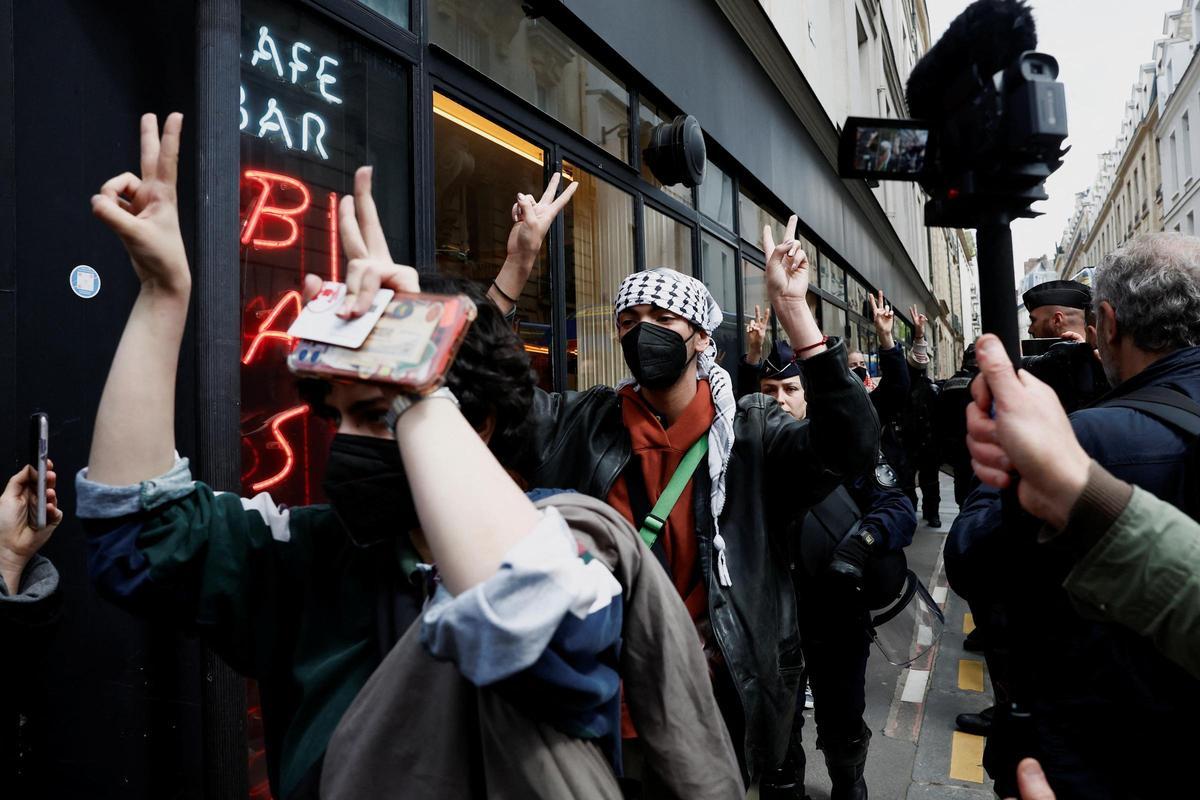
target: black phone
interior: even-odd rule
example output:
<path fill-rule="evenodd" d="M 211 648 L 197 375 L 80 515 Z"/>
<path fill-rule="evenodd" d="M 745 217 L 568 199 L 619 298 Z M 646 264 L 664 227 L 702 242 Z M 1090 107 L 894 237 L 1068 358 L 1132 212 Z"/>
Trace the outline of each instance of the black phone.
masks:
<path fill-rule="evenodd" d="M 46 490 L 48 451 L 48 415 L 43 412 L 35 412 L 30 419 L 30 438 L 29 463 L 36 470 L 37 476 L 36 495 L 37 499 L 36 510 L 31 509 L 32 520 L 37 530 L 46 527 L 47 521 Z"/>
<path fill-rule="evenodd" d="M 1047 352 L 1053 345 L 1062 343 L 1067 340 L 1059 338 L 1033 338 L 1021 340 L 1020 344 L 1021 355 L 1024 357 L 1041 355 Z"/>

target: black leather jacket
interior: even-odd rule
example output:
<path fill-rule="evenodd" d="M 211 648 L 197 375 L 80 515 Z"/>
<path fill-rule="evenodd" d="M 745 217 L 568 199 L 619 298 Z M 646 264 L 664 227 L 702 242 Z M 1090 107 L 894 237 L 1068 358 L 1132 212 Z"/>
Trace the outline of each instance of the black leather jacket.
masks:
<path fill-rule="evenodd" d="M 734 424 L 735 440 L 727 472 L 725 506 L 719 521 L 733 586 L 721 587 L 716 574 L 708 474 L 703 464 L 695 475 L 694 496 L 701 568 L 708 588 L 710 625 L 740 697 L 746 733 L 742 745 L 746 766 L 752 777 L 782 762 L 792 719 L 795 692 L 803 666 L 785 536 L 790 524 L 847 478 L 872 468 L 879 437 L 879 423 L 867 393 L 846 367 L 845 347 L 840 343 L 809 359 L 803 365 L 808 381 L 808 420 L 796 421 L 774 400 L 755 393 L 738 401 Z M 549 394 L 539 391 L 535 397 L 527 474 L 535 487 L 574 489 L 604 500 L 631 457 L 630 437 L 623 425 L 619 397 L 613 388 L 600 386 L 581 393 Z"/>

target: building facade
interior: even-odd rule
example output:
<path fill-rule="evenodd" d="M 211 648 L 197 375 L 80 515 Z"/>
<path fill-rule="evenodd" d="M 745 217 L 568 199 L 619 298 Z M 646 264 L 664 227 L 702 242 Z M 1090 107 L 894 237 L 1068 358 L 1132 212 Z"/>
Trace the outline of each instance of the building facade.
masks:
<path fill-rule="evenodd" d="M 1195 0 L 1184 0 L 1180 9 L 1166 16 L 1164 22 L 1164 38 L 1155 49 L 1158 57 L 1159 115 L 1157 130 L 1162 168 L 1162 229 L 1194 235 L 1200 210 L 1200 182 L 1195 171 L 1200 157 L 1200 134 L 1194 128 L 1200 121 L 1200 67 L 1195 56 L 1200 28 L 1197 22 L 1200 6 Z"/>
<path fill-rule="evenodd" d="M 519 303 L 515 325 L 545 389 L 564 391 L 617 381 L 626 374 L 611 320 L 612 295 L 623 275 L 657 265 L 670 265 L 705 280 L 726 313 L 715 340 L 727 366 L 742 356 L 745 320 L 766 300 L 761 230 L 795 215 L 815 272 L 810 300 L 824 331 L 870 351 L 876 340 L 864 307 L 868 292 L 881 290 L 900 313 L 898 339 L 909 339 L 911 304 L 934 316 L 941 376 L 951 371 L 945 354 L 960 346 L 966 237 L 924 232 L 916 186 L 843 181 L 835 172 L 839 123 L 846 113 L 903 116 L 903 80 L 931 41 L 922 0 L 862 0 L 805 4 L 709 0 L 193 0 L 159 4 L 121 0 L 100 4 L 14 3 L 0 18 L 0 61 L 13 77 L 1 85 L 0 172 L 0 363 L 12 379 L 0 383 L 0 419 L 11 421 L 42 409 L 51 415 L 53 459 L 64 476 L 85 465 L 98 397 L 138 282 L 118 241 L 90 215 L 86 200 L 104 180 L 137 165 L 137 119 L 142 112 L 185 112 L 180 191 L 181 224 L 193 271 L 193 318 L 181 356 L 176 441 L 198 478 L 221 490 L 270 494 L 285 505 L 318 502 L 331 429 L 304 405 L 283 363 L 303 272 L 338 278 L 344 269 L 333 207 L 360 164 L 373 164 L 377 204 L 393 258 L 420 268 L 488 281 L 502 263 L 514 195 L 537 192 L 559 170 L 581 187 L 554 226 Z M 51 797 L 159 796 L 187 787 L 190 798 L 264 797 L 261 712 L 256 690 L 171 624 L 134 619 L 95 596 L 86 572 L 86 537 L 70 516 L 46 548 L 67 586 L 63 618 L 37 664 L 25 764 Z M 664 185 L 642 156 L 652 131 L 684 113 L 699 120 L 708 151 L 700 186 Z M 24 461 L 23 426 L 0 425 L 0 451 L 12 467 Z M 71 292 L 69 272 L 83 263 L 97 270 L 104 289 L 88 297 Z M 931 272 L 930 235 L 946 244 L 946 281 Z M 61 504 L 74 507 L 72 483 L 62 482 Z"/>

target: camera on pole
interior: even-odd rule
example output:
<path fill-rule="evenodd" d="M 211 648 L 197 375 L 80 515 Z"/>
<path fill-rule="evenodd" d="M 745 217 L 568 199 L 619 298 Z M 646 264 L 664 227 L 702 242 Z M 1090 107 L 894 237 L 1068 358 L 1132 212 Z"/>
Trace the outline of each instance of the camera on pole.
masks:
<path fill-rule="evenodd" d="M 1000 336 L 1012 356 L 1017 354 L 1016 308 L 1010 224 L 1013 219 L 1038 217 L 1031 204 L 1048 198 L 1043 183 L 1062 163 L 1067 126 L 1064 84 L 1058 81 L 1058 63 L 1052 56 L 1034 51 L 1037 42 L 1032 12 L 1023 0 L 977 0 L 952 22 L 943 36 L 915 66 L 907 85 L 907 100 L 913 119 L 848 118 L 839 143 L 839 172 L 842 178 L 915 181 L 929 194 L 924 220 L 927 226 L 976 228 L 978 234 L 983 328 Z"/>

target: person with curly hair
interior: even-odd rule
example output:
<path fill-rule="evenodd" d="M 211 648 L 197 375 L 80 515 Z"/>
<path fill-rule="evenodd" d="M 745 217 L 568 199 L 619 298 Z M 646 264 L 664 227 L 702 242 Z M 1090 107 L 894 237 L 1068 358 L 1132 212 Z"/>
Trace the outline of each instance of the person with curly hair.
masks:
<path fill-rule="evenodd" d="M 478 287 L 392 263 L 371 193 L 371 168 L 360 168 L 340 208 L 340 229 L 353 291 L 373 296 L 381 285 L 403 292 L 462 292 L 478 309 L 442 388 L 424 398 L 405 397 L 396 386 L 303 380 L 300 391 L 337 429 L 325 469 L 329 504 L 284 508 L 263 493 L 247 499 L 195 482 L 174 444 L 174 392 L 179 347 L 186 324 L 191 278 L 179 228 L 175 190 L 182 117 L 172 113 L 159 136 L 157 118 L 142 117 L 142 176 L 125 173 L 106 183 L 92 199 L 93 213 L 122 239 L 141 284 L 98 407 L 89 465 L 77 475 L 77 510 L 88 536 L 90 573 L 100 592 L 125 609 L 194 631 L 233 668 L 259 682 L 271 793 L 281 800 L 318 797 L 333 732 L 374 673 L 394 654 L 417 672 L 383 670 L 384 676 L 411 675 L 397 699 L 415 702 L 413 714 L 387 715 L 417 758 L 419 777 L 390 749 L 366 778 L 406 780 L 403 796 L 480 797 L 491 791 L 522 797 L 619 797 L 621 688 L 627 659 L 636 656 L 643 672 L 624 681 L 626 699 L 648 710 L 640 722 L 662 747 L 660 763 L 680 770 L 677 797 L 730 797 L 732 793 L 692 792 L 686 781 L 701 773 L 709 787 L 738 786 L 736 760 L 724 731 L 693 724 L 683 731 L 652 715 L 664 686 L 698 699 L 696 714 L 717 715 L 705 666 L 681 601 L 651 556 L 642 570 L 635 533 L 590 498 L 530 498 L 505 467 L 520 447 L 534 392 L 534 376 L 521 342 L 500 311 Z M 546 795 L 536 780 L 545 770 L 471 759 L 489 712 L 521 726 L 525 742 L 556 741 L 575 755 L 556 765 L 568 784 L 586 778 L 582 793 Z M 537 250 L 569 190 L 549 204 L 515 212 L 509 259 L 521 263 Z M 616 563 L 600 534 L 632 544 Z M 432 769 L 438 742 L 451 758 L 444 773 Z M 724 760 L 726 779 L 714 782 L 705 769 Z M 314 297 L 320 279 L 308 275 L 304 295 Z M 355 748 L 334 765 L 360 763 Z M 476 710 L 453 719 L 450 707 Z"/>

